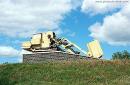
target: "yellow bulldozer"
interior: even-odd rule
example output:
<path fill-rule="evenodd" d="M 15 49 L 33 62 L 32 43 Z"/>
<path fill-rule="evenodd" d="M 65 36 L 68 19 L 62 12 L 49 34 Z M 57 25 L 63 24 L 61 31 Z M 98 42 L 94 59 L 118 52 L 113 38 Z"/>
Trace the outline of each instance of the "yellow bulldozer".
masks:
<path fill-rule="evenodd" d="M 49 32 L 40 33 L 36 34 L 33 35 L 30 41 L 23 42 L 22 44 L 22 48 L 27 51 L 29 51 L 33 53 L 37 53 L 38 55 L 38 53 L 51 52 L 58 52 L 56 51 L 70 54 L 82 55 L 85 55 L 86 57 L 93 58 L 101 58 L 103 56 L 103 52 L 99 42 L 98 40 L 95 40 L 87 44 L 88 52 L 87 52 L 83 50 L 78 46 L 70 41 L 66 38 L 62 37 L 64 38 L 58 38 L 54 32 L 49 31 Z"/>

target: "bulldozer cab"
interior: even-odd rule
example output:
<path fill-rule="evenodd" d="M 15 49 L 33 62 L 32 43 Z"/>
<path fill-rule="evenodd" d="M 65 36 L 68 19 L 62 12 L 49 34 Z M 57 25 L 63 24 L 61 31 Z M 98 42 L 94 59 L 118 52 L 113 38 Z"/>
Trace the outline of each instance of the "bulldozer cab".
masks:
<path fill-rule="evenodd" d="M 51 44 L 51 40 L 55 38 L 56 36 L 54 32 L 44 32 L 46 33 L 41 33 L 35 34 L 32 36 L 31 41 L 28 41 L 23 43 L 22 46 L 23 49 L 35 49 L 33 48 L 37 49 L 44 48 L 49 48 Z"/>

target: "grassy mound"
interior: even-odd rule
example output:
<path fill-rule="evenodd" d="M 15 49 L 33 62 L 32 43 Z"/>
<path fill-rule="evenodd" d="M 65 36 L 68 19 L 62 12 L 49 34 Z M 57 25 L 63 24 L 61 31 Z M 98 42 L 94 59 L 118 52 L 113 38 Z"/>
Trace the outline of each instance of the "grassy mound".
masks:
<path fill-rule="evenodd" d="M 77 61 L 73 62 L 65 61 L 63 62 L 56 62 L 37 64 L 6 64 L 0 65 L 0 85 L 130 85 L 130 61 L 88 61 L 90 62 L 84 61 Z"/>

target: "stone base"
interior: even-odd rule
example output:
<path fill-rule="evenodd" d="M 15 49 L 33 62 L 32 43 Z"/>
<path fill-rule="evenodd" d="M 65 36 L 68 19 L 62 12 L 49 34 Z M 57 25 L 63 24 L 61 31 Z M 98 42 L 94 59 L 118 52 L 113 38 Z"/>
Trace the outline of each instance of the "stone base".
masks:
<path fill-rule="evenodd" d="M 78 55 L 65 53 L 59 52 L 54 52 L 52 53 L 41 53 L 27 54 L 23 54 L 23 63 L 41 63 L 47 61 L 62 61 L 63 60 L 70 61 L 82 59 L 87 59 L 87 57 L 85 56 Z"/>

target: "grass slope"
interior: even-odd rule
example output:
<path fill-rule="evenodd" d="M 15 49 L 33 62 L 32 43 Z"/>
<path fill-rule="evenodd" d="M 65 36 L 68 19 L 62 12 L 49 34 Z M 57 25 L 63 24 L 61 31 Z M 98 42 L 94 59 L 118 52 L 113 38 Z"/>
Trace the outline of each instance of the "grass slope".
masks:
<path fill-rule="evenodd" d="M 124 61 L 126 62 L 118 61 L 88 61 L 90 62 L 82 61 L 77 61 L 73 62 L 66 61 L 62 62 L 56 62 L 37 64 L 6 64 L 0 65 L 0 85 L 130 85 L 130 61 Z"/>

